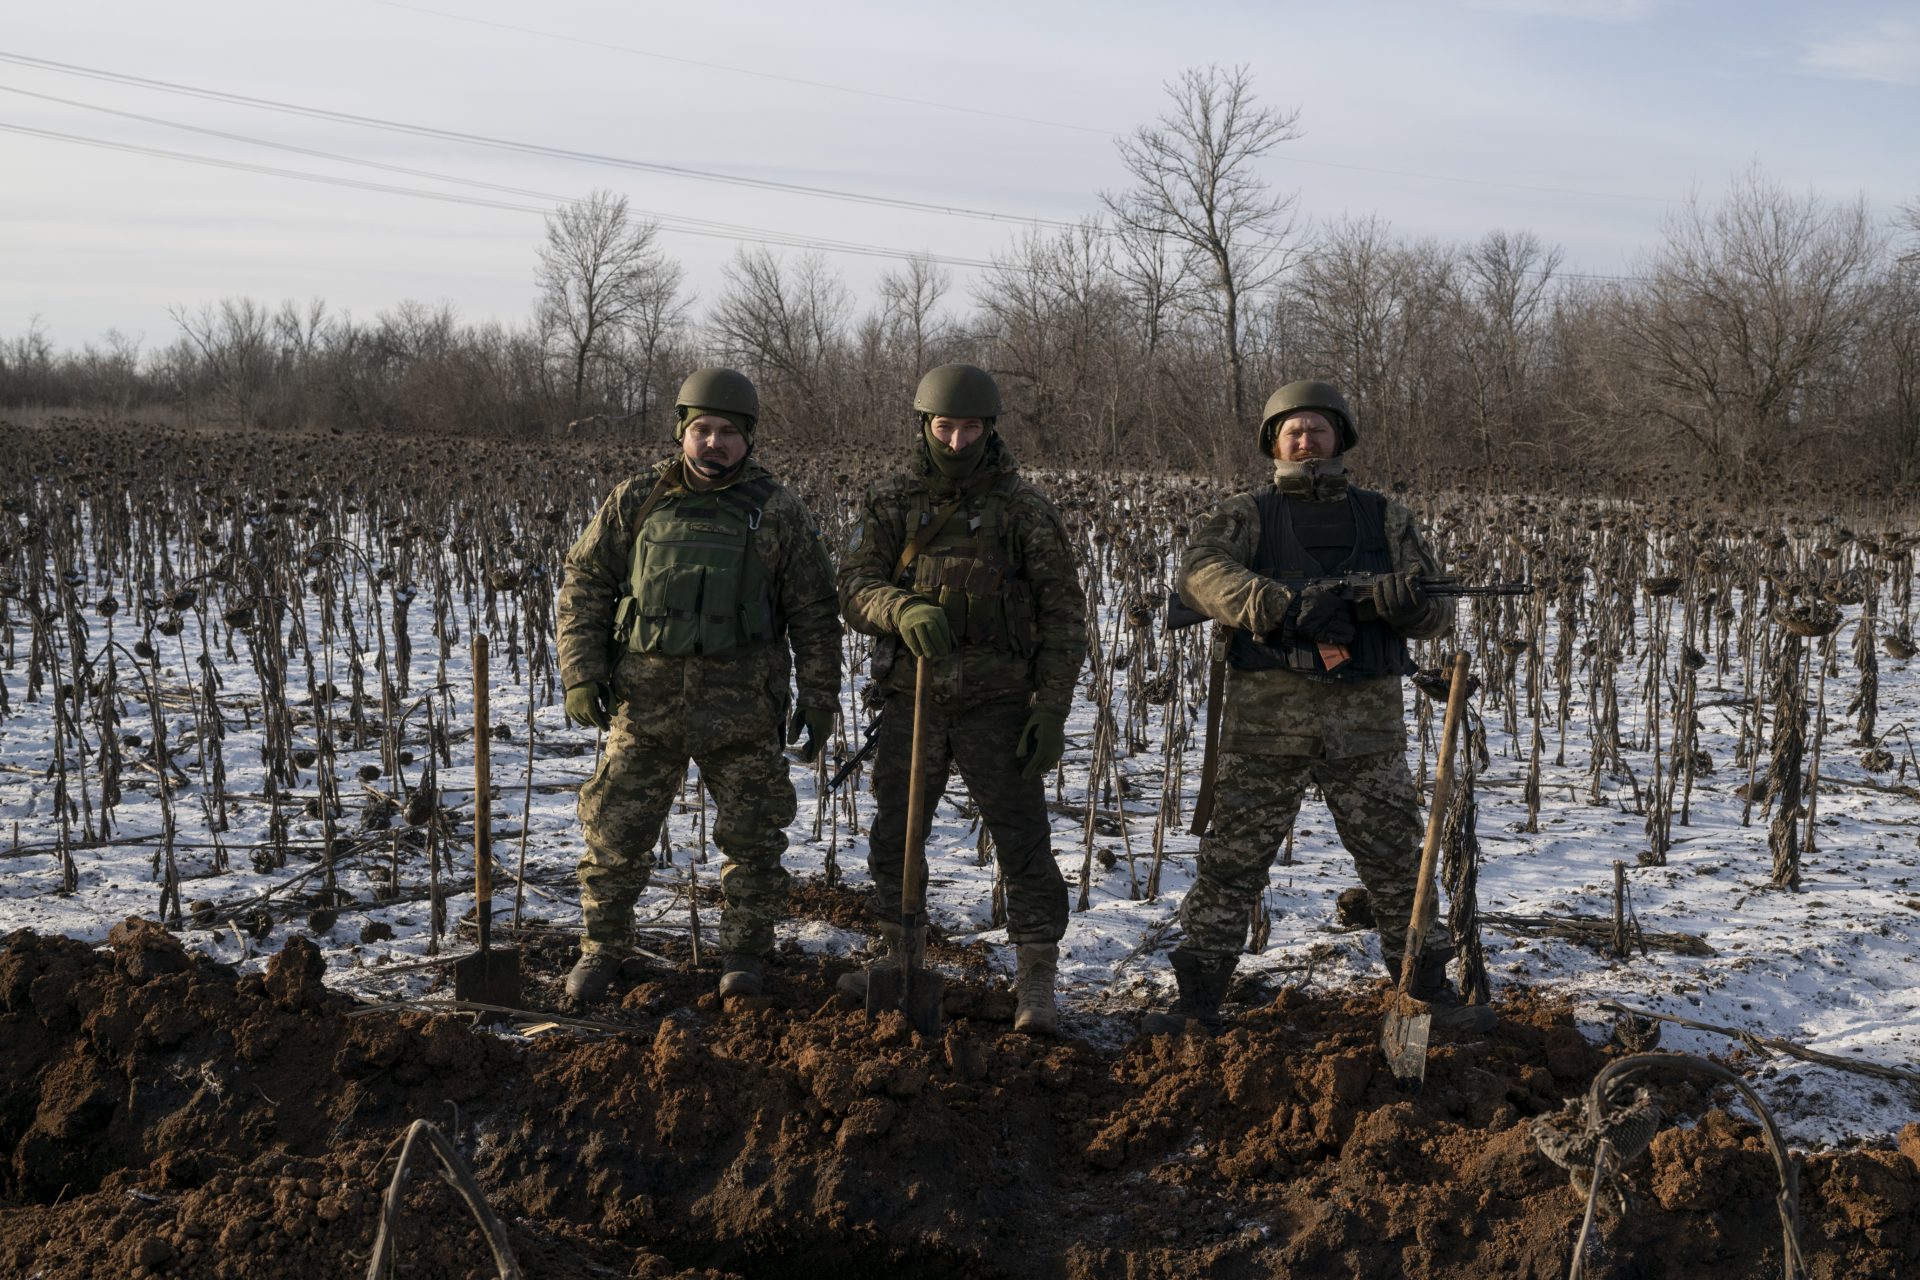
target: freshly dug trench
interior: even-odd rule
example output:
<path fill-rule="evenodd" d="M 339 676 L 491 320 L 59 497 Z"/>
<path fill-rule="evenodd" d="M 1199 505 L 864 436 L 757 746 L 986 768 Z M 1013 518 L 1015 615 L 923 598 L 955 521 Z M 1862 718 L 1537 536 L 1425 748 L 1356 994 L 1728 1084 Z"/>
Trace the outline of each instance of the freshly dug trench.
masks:
<path fill-rule="evenodd" d="M 318 950 L 297 937 L 257 976 L 191 957 L 164 929 L 136 919 L 115 929 L 108 950 L 19 931 L 0 950 L 0 1275 L 199 1276 L 245 1280 L 363 1273 L 399 1136 L 413 1118 L 430 1119 L 464 1148 L 529 1275 L 548 1276 L 1400 1276 L 1563 1276 L 1583 1202 L 1534 1147 L 1526 1122 L 1582 1089 L 1606 1059 L 1552 1002 L 1519 999 L 1491 1039 L 1435 1044 L 1423 1093 L 1397 1093 L 1374 1044 L 1378 996 L 1310 998 L 1288 990 L 1217 1039 L 1157 1038 L 1108 1052 L 1077 1041 L 1041 1044 L 1010 1033 L 1006 1003 L 959 979 L 945 1036 L 923 1042 L 893 1015 L 872 1026 L 831 998 L 834 966 L 798 957 L 773 970 L 769 996 L 721 1008 L 706 974 L 667 969 L 620 989 L 632 1035 L 510 1039 L 420 1012 L 347 1017 L 352 1002 L 324 987 Z M 1627 1179 L 1637 1205 L 1626 1220 L 1602 1219 L 1605 1274 L 1655 1276 L 1778 1271 L 1770 1166 L 1753 1127 L 1681 1088 L 1665 1098 L 1700 1122 L 1663 1131 Z M 1905 1146 L 1806 1157 L 1801 1195 L 1805 1243 L 1817 1276 L 1896 1276 L 1920 1264 L 1920 1126 Z M 399 1235 L 402 1276 L 486 1275 L 486 1247 L 455 1196 L 433 1178 L 414 1181 Z M 563 956 L 529 955 L 529 1003 L 557 996 Z"/>

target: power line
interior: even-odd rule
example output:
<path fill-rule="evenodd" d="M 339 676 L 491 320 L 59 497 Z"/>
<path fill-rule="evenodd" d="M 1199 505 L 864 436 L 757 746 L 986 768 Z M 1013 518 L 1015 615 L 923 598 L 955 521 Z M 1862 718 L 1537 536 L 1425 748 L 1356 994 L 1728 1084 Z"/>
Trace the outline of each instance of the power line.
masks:
<path fill-rule="evenodd" d="M 641 57 L 805 87 L 1004 120 L 1113 137 L 1117 135 L 1105 128 L 1027 116 L 960 104 L 913 97 L 710 62 L 630 46 L 464 15 L 393 0 L 370 0 L 375 4 L 450 20 L 578 45 L 631 54 Z"/>
<path fill-rule="evenodd" d="M 148 157 L 342 187 L 543 216 L 552 212 L 549 208 L 455 193 L 434 191 L 198 155 L 0 122 L 0 131 Z M 943 265 L 987 269 L 996 265 L 988 261 L 920 254 L 847 242 L 821 241 L 774 231 L 758 237 L 696 225 L 693 220 L 680 220 L 688 225 L 662 225 L 662 231 L 782 247 L 809 249 L 860 256 L 909 260 L 918 257 Z"/>
<path fill-rule="evenodd" d="M 560 204 L 579 203 L 575 197 L 533 189 L 505 185 L 357 157 L 244 134 L 236 133 L 0 84 L 0 91 L 150 124 L 346 164 L 513 195 L 528 196 Z M 635 215 L 660 223 L 666 230 L 699 229 L 704 232 L 734 234 L 757 243 L 791 242 L 795 246 L 867 254 L 879 253 L 901 257 L 921 256 L 861 242 L 822 237 L 641 209 L 630 209 Z M 983 261 L 941 256 L 937 260 L 955 266 L 987 266 Z M 277 176 L 290 176 L 293 171 L 267 170 Z M 183 158 L 183 153 L 169 153 L 163 158 Z M 62 135 L 59 140 L 76 140 L 78 135 Z M 403 193 L 413 190 L 394 188 Z"/>
<path fill-rule="evenodd" d="M 1065 228 L 1073 224 L 1060 220 L 1020 216 L 956 205 L 869 194 L 693 168 L 475 134 L 232 93 L 54 61 L 0 50 L 0 61 L 92 79 L 379 130 L 456 142 L 461 144 L 725 184 L 913 211 L 1008 223 Z"/>
<path fill-rule="evenodd" d="M 535 154 L 880 205 L 1076 231 L 1084 224 L 1051 219 L 1019 218 L 1003 214 L 707 172 L 464 133 L 264 99 L 68 64 L 0 50 L 0 61 L 76 76 L 398 133 L 437 138 L 522 154 Z M 990 270 L 999 263 L 955 256 L 926 254 L 674 215 L 646 213 L 666 230 L 751 243 L 906 260 L 922 256 L 943 265 Z M 34 133 L 55 140 L 282 177 L 527 212 L 551 212 L 506 203 L 248 164 L 13 126 L 0 126 L 14 132 Z M 382 163 L 181 123 L 0 85 L 16 93 L 167 126 L 435 180 L 560 201 L 571 198 Z M 1563 271 L 1524 273 L 1569 279 L 1629 283 L 1644 282 L 1642 277 Z M 1306 249 L 1299 257 L 1310 260 L 1322 255 Z M 1097 233 L 1111 235 L 1113 229 L 1095 225 Z"/>
<path fill-rule="evenodd" d="M 1108 129 L 900 95 L 660 53 L 656 51 L 548 30 L 468 16 L 395 0 L 369 0 L 376 5 L 567 43 L 782 83 L 1000 119 L 1118 138 L 1124 135 Z M 1280 163 L 1495 189 L 1666 204 L 1674 203 L 1672 197 L 1606 190 L 1601 191 L 1403 170 L 1386 167 L 1300 157 L 1282 152 L 1274 156 Z"/>

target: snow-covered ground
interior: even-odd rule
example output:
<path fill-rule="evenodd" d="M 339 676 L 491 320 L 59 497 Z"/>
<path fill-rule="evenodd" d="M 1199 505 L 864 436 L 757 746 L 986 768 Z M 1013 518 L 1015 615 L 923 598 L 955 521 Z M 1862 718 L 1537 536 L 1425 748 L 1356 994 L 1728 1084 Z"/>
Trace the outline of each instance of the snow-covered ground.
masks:
<path fill-rule="evenodd" d="M 1611 916 L 1614 861 L 1624 860 L 1633 907 L 1646 931 L 1696 934 L 1715 950 L 1707 957 L 1656 949 L 1621 961 L 1572 942 L 1482 930 L 1496 990 L 1519 981 L 1573 998 L 1590 1035 L 1606 1035 L 1608 999 L 1798 1042 L 1825 1053 L 1912 1070 L 1920 1065 L 1920 807 L 1912 774 L 1866 772 L 1844 711 L 1854 691 L 1850 665 L 1825 685 L 1828 722 L 1813 851 L 1801 892 L 1770 891 L 1766 820 L 1744 825 L 1735 756 L 1742 670 L 1701 672 L 1702 747 L 1720 767 L 1698 781 L 1666 866 L 1639 866 L 1646 831 L 1627 777 L 1603 779 L 1601 803 L 1592 803 L 1583 696 L 1575 699 L 1565 768 L 1545 767 L 1540 832 L 1524 833 L 1526 755 L 1487 711 L 1491 765 L 1480 774 L 1481 909 L 1497 914 Z M 27 700 L 23 662 L 2 672 L 13 713 L 0 724 L 0 933 L 21 926 L 100 942 L 122 917 L 157 914 L 160 806 L 154 770 L 129 770 L 110 843 L 77 841 L 78 892 L 61 897 L 48 702 Z M 1105 820 L 1096 836 L 1088 909 L 1073 914 L 1061 960 L 1070 1023 L 1083 1034 L 1112 1039 L 1127 1025 L 1120 1016 L 1170 994 L 1165 952 L 1179 939 L 1174 913 L 1192 878 L 1195 839 L 1170 823 L 1158 898 L 1145 901 L 1166 732 L 1159 707 L 1146 723 L 1146 750 L 1118 762 L 1129 788 L 1126 835 Z M 235 724 L 226 745 L 232 829 L 220 837 L 231 865 L 215 873 L 194 749 L 177 757 L 192 785 L 175 793 L 183 902 L 217 902 L 219 918 L 182 936 L 223 961 L 261 965 L 291 930 L 307 930 L 306 912 L 283 905 L 269 937 L 254 941 L 230 927 L 255 897 L 277 886 L 277 905 L 311 888 L 322 823 L 296 813 L 287 836 L 300 851 L 284 868 L 257 870 L 247 854 L 270 841 L 257 717 L 244 727 L 241 708 L 258 694 L 245 657 L 221 668 L 221 696 Z M 1326 990 L 1373 980 L 1379 959 L 1371 933 L 1340 928 L 1333 899 L 1357 880 L 1322 803 L 1310 795 L 1299 820 L 1291 864 L 1272 869 L 1267 946 L 1240 967 Z M 579 921 L 570 872 L 579 849 L 573 790 L 593 767 L 593 734 L 569 728 L 541 685 L 526 850 L 528 914 L 566 930 Z M 1920 1087 L 1776 1057 L 1744 1064 L 1789 1135 L 1802 1145 L 1885 1138 L 1920 1114 Z M 342 866 L 340 886 L 357 900 L 318 941 L 329 955 L 329 982 L 369 997 L 420 992 L 435 975 L 407 965 L 427 954 L 430 913 L 422 900 L 377 906 L 371 877 L 386 859 L 368 853 Z M 956 782 L 938 811 L 930 847 L 932 915 L 951 934 L 1000 938 L 988 930 L 993 867 L 978 865 L 978 828 Z M 529 779 L 525 764 L 528 687 L 495 649 L 491 717 L 513 735 L 492 745 L 499 915 L 508 913 Z M 814 770 L 793 765 L 801 800 L 787 863 L 799 878 L 821 874 L 831 847 L 847 882 L 865 883 L 865 841 L 817 799 Z M 1084 855 L 1084 808 L 1094 717 L 1083 686 L 1059 785 L 1054 847 L 1077 900 Z M 693 800 L 669 819 L 675 855 L 639 908 L 646 929 L 685 929 L 684 875 L 705 827 Z M 1882 660 L 1880 726 L 1897 756 L 1908 752 L 1900 727 L 1920 723 L 1920 661 Z M 439 782 L 459 816 L 461 879 L 470 874 L 471 737 L 460 734 Z M 187 740 L 186 667 L 171 644 L 160 655 L 170 743 Z M 471 724 L 472 695 L 464 632 L 448 658 L 450 695 L 436 702 L 454 726 Z M 373 749 L 339 754 L 344 834 L 361 839 L 358 767 L 379 758 Z M 783 936 L 810 951 L 853 952 L 865 939 L 818 922 L 791 922 Z M 1667 1025 L 1662 1048 L 1724 1054 L 1738 1042 Z M 434 678 L 437 642 L 415 636 L 412 702 Z M 1631 658 L 1619 674 L 1624 728 L 1632 735 L 1639 670 Z M 126 729 L 147 732 L 145 697 L 125 679 Z M 425 882 L 424 856 L 404 855 L 403 888 Z M 450 885 L 449 919 L 471 908 L 471 885 Z M 1198 724 L 1186 760 L 1188 806 L 1198 777 Z M 418 740 L 404 781 L 418 783 L 428 751 Z M 1629 751 L 1627 760 L 1644 788 L 1652 756 Z M 362 942 L 363 928 L 378 922 L 393 936 Z M 307 768 L 297 794 L 312 797 L 316 781 Z M 861 828 L 872 812 L 861 778 Z M 711 884 L 719 854 L 699 874 Z M 1547 728 L 1549 763 L 1559 735 Z M 854 742 L 863 718 L 847 718 Z"/>

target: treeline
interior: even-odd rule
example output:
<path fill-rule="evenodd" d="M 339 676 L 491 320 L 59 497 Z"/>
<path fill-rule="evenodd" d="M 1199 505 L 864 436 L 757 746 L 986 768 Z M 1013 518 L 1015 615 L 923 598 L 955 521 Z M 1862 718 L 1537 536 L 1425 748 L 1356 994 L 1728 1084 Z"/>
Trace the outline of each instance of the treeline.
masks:
<path fill-rule="evenodd" d="M 552 214 L 539 253 L 540 303 L 524 325 L 464 324 L 450 308 L 407 303 L 363 321 L 333 314 L 324 306 L 231 299 L 173 311 L 176 339 L 150 352 L 116 334 L 76 351 L 55 351 L 38 329 L 0 340 L 0 406 L 59 406 L 118 418 L 169 405 L 195 422 L 530 438 L 565 433 L 663 433 L 674 388 L 690 368 L 717 360 L 747 370 L 762 388 L 768 430 L 787 446 L 887 447 L 900 439 L 917 374 L 945 360 L 970 360 L 995 372 L 1010 403 L 1004 429 L 1033 461 L 1246 474 L 1261 401 L 1275 385 L 1309 375 L 1341 383 L 1357 408 L 1370 476 L 1556 484 L 1745 487 L 1813 472 L 1871 495 L 1912 491 L 1920 462 L 1920 205 L 1896 228 L 1875 227 L 1863 204 L 1792 194 L 1754 173 L 1719 199 L 1683 206 L 1632 276 L 1594 278 L 1564 273 L 1561 251 L 1527 232 L 1495 231 L 1468 245 L 1408 239 L 1377 218 L 1346 220 L 1304 235 L 1248 165 L 1292 133 L 1293 118 L 1257 107 L 1243 71 L 1205 70 L 1169 85 L 1170 111 L 1120 147 L 1138 187 L 1103 199 L 1099 217 L 1018 235 L 963 294 L 935 260 L 910 260 L 883 275 L 875 297 L 860 301 L 823 257 L 742 248 L 712 299 L 696 309 L 654 226 L 630 217 L 624 200 L 602 191 Z"/>

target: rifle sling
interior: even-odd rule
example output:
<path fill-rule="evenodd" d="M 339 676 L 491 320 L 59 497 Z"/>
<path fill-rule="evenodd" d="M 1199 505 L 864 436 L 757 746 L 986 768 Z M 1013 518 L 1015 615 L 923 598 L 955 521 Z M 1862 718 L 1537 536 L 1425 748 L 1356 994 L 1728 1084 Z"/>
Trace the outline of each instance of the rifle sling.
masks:
<path fill-rule="evenodd" d="M 893 577 L 894 584 L 898 584 L 901 577 L 938 534 L 971 494 L 964 491 L 949 503 L 940 508 L 927 523 L 920 527 L 906 545 L 897 561 Z"/>

